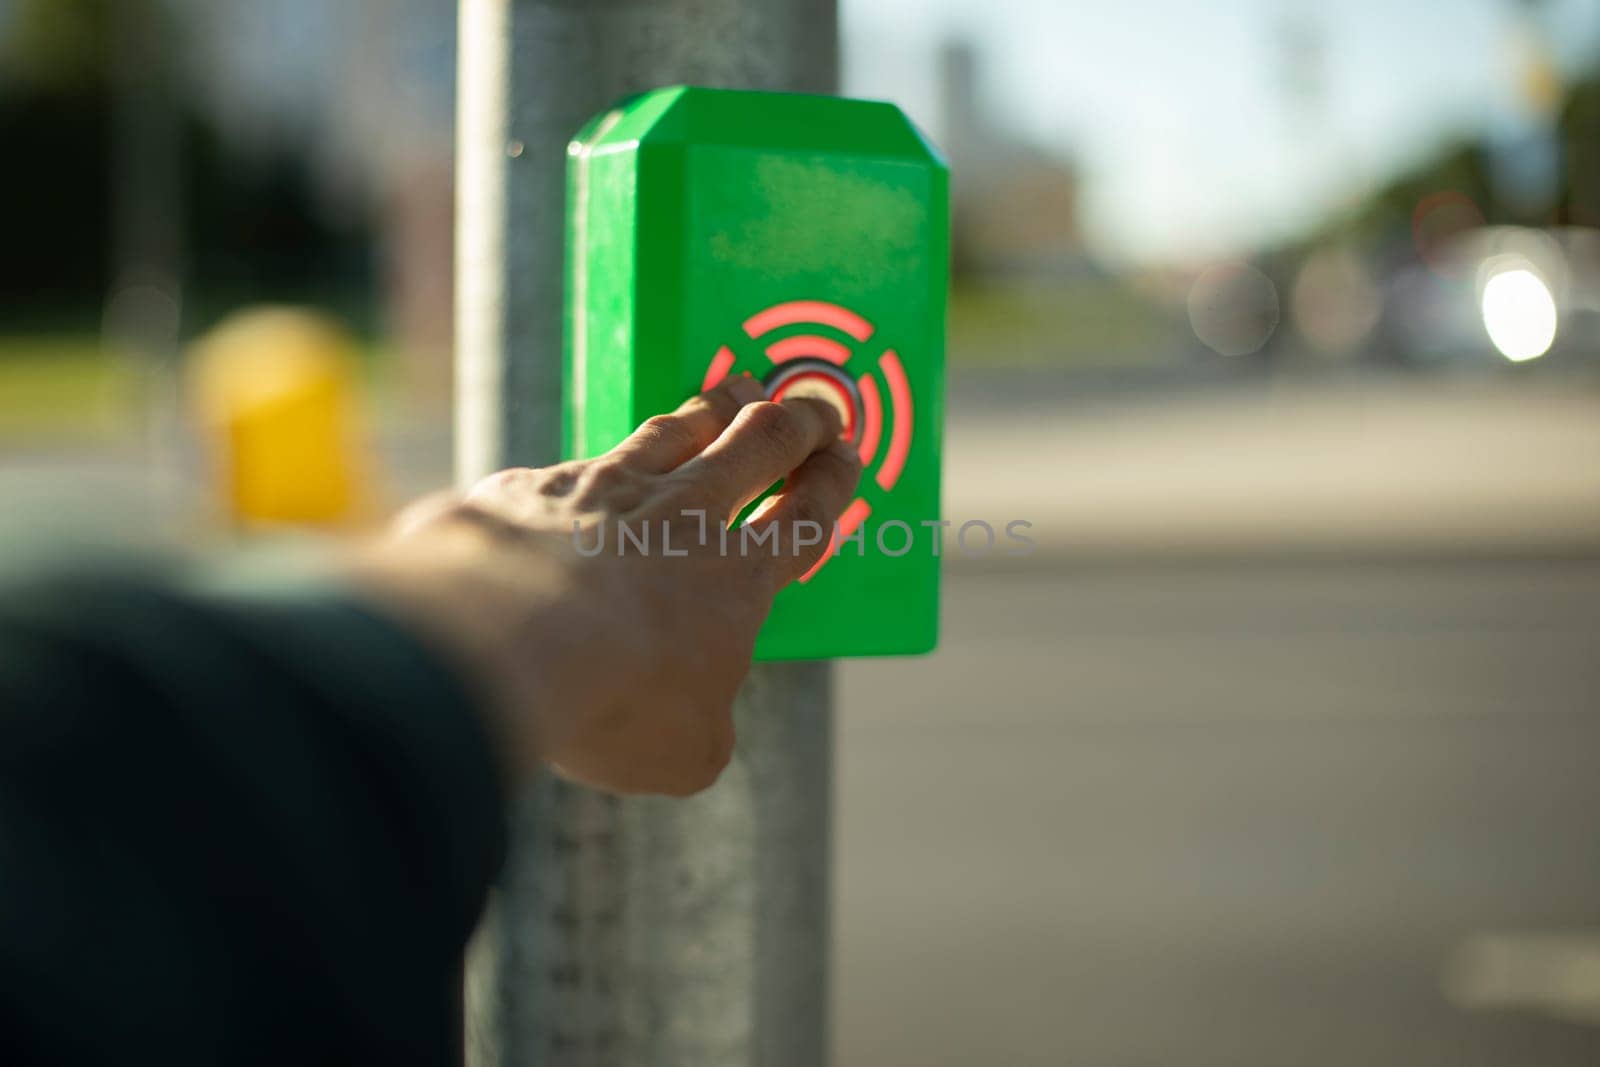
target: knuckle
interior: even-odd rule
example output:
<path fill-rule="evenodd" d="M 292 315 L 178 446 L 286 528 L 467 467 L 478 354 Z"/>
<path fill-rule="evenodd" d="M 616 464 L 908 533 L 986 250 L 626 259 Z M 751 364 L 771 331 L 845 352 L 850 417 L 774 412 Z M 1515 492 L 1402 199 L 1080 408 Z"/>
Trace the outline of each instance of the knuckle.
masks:
<path fill-rule="evenodd" d="M 649 418 L 640 426 L 637 436 L 647 442 L 675 446 L 685 446 L 693 442 L 694 434 L 681 415 L 667 414 L 659 414 Z"/>
<path fill-rule="evenodd" d="M 618 495 L 631 486 L 634 480 L 631 472 L 619 463 L 607 461 L 595 461 L 583 470 L 576 478 L 574 496 L 575 502 L 582 507 L 600 503 Z"/>
<path fill-rule="evenodd" d="M 794 403 L 800 405 L 816 419 L 821 426 L 826 427 L 829 436 L 837 436 L 844 428 L 843 416 L 840 410 L 832 404 L 821 399 L 808 396 L 795 397 Z"/>
<path fill-rule="evenodd" d="M 515 537 L 519 531 L 517 525 L 494 507 L 478 500 L 468 499 L 452 505 L 441 517 L 441 521 L 475 529 L 484 535 L 503 540 Z"/>
<path fill-rule="evenodd" d="M 696 398 L 704 408 L 725 425 L 736 417 L 743 404 L 727 390 L 719 389 Z"/>
<path fill-rule="evenodd" d="M 556 497 L 565 495 L 571 491 L 577 482 L 583 469 L 580 463 L 572 461 L 555 466 L 547 470 L 538 490 L 541 495 L 548 497 Z"/>
<path fill-rule="evenodd" d="M 513 467 L 498 471 L 483 478 L 474 486 L 471 492 L 473 496 L 500 494 L 521 489 L 533 484 L 540 476 L 540 470 L 527 467 Z"/>
<path fill-rule="evenodd" d="M 615 513 L 631 512 L 652 496 L 651 489 L 655 479 L 634 469 L 619 461 L 604 461 L 591 466 L 580 475 L 570 503 L 579 509 Z"/>
<path fill-rule="evenodd" d="M 772 450 L 787 453 L 803 448 L 806 442 L 805 428 L 799 416 L 792 410 L 780 404 L 768 401 L 754 404 L 746 408 L 742 417 L 745 429 L 757 437 Z"/>
<path fill-rule="evenodd" d="M 589 466 L 580 476 L 579 482 L 587 488 L 607 491 L 621 488 L 631 483 L 632 479 L 631 472 L 619 463 L 604 461 L 599 461 Z"/>

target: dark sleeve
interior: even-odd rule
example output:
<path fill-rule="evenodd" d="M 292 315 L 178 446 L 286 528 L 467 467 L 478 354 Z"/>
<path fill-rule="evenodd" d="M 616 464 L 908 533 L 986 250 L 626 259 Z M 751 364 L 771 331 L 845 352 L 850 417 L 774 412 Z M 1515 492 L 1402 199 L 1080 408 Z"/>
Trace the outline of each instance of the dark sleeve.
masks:
<path fill-rule="evenodd" d="M 206 596 L 159 582 L 96 577 L 0 589 L 0 1046 L 8 1063 L 443 1063 L 458 1058 L 453 1022 L 462 952 L 503 849 L 503 801 L 493 756 L 463 686 L 406 632 L 337 593 Z"/>

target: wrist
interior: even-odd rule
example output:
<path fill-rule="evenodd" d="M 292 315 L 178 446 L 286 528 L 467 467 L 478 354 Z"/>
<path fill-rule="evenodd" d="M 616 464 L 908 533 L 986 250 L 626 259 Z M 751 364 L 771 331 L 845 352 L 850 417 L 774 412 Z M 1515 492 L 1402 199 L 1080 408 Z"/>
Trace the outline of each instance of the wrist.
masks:
<path fill-rule="evenodd" d="M 408 629 L 463 680 L 510 780 L 522 780 L 535 774 L 545 747 L 540 722 L 544 699 L 538 641 L 531 634 L 559 586 L 560 573 L 536 552 L 518 551 L 515 560 L 488 534 L 467 524 L 451 524 L 369 547 L 351 560 L 347 573 L 368 602 Z"/>

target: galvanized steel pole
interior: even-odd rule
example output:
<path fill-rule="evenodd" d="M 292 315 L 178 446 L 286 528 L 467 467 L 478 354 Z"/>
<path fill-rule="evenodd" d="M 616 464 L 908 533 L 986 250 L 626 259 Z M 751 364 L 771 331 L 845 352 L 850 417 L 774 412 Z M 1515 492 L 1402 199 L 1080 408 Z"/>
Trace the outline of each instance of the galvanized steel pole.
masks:
<path fill-rule="evenodd" d="M 813 1067 L 825 1062 L 832 744 L 831 671 L 816 663 L 763 665 L 755 668 L 735 710 L 741 737 L 733 764 L 715 789 L 688 801 L 618 800 L 545 779 L 520 803 L 514 816 L 512 855 L 468 967 L 468 1057 L 475 1067 L 659 1065 Z M 830 92 L 837 76 L 836 0 L 460 0 L 459 71 L 457 409 L 458 476 L 464 483 L 500 467 L 549 463 L 558 455 L 565 144 L 585 119 L 632 92 L 672 83 Z"/>

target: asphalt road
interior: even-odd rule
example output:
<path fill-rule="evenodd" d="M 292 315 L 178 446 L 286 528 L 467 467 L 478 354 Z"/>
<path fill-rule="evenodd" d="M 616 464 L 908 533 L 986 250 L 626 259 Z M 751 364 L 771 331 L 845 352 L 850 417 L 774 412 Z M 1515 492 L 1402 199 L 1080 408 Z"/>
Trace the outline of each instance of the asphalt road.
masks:
<path fill-rule="evenodd" d="M 1600 562 L 1310 563 L 1115 566 L 1055 561 L 1017 570 L 949 575 L 944 648 L 929 659 L 848 663 L 841 668 L 835 1040 L 839 1067 L 1071 1064 L 1537 1067 L 1599 1063 L 1600 1014 L 1600 955 L 1579 951 L 1600 929 Z M 1518 958 L 1490 974 L 1475 937 L 1541 933 L 1573 953 Z"/>

